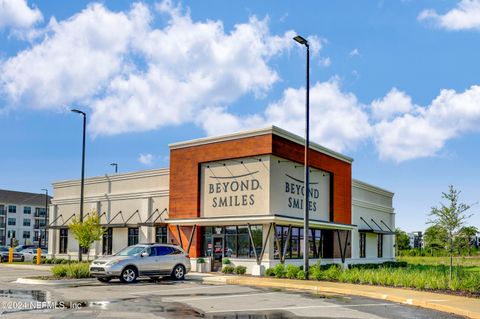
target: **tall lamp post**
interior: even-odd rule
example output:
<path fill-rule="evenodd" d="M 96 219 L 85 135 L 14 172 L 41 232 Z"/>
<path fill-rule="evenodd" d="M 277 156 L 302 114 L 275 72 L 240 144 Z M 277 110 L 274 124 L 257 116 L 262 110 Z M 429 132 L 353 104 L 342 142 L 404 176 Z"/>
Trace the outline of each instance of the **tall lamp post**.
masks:
<path fill-rule="evenodd" d="M 81 184 L 80 205 L 80 222 L 83 222 L 83 216 L 84 194 L 84 182 L 85 160 L 85 148 L 86 126 L 86 113 L 80 110 L 76 109 L 72 109 L 71 111 L 75 113 L 81 114 L 83 117 L 83 131 L 82 152 L 82 157 L 81 178 Z M 79 244 L 78 260 L 82 262 L 82 248 Z"/>
<path fill-rule="evenodd" d="M 305 142 L 304 161 L 304 169 L 305 167 L 304 176 L 305 183 L 304 200 L 304 238 L 303 245 L 304 254 L 303 258 L 304 262 L 304 270 L 307 280 L 309 276 L 309 160 L 308 162 L 309 156 L 309 91 L 310 87 L 309 82 L 309 61 L 310 57 L 308 41 L 304 38 L 298 35 L 293 38 L 293 39 L 300 44 L 304 45 L 306 48 L 306 110 Z"/>
<path fill-rule="evenodd" d="M 118 163 L 111 163 L 110 165 L 115 167 L 115 173 L 118 173 Z"/>
<path fill-rule="evenodd" d="M 42 189 L 42 191 L 45 191 L 45 212 L 44 223 L 45 221 L 44 230 L 44 234 L 45 238 L 44 243 L 48 242 L 47 241 L 47 227 L 48 223 L 47 219 L 48 213 L 48 189 Z M 40 227 L 39 245 L 38 243 L 38 245 L 39 249 L 41 247 L 42 239 L 42 232 Z"/>

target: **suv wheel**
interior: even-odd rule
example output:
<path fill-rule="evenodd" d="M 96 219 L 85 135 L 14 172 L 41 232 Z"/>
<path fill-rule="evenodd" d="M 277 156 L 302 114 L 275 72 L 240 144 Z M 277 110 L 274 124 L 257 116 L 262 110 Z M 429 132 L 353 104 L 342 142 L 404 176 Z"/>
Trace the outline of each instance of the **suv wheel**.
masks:
<path fill-rule="evenodd" d="M 176 280 L 183 280 L 185 276 L 185 267 L 182 265 L 179 265 L 175 266 L 172 272 L 172 273 L 171 277 Z"/>
<path fill-rule="evenodd" d="M 120 278 L 121 281 L 125 283 L 130 283 L 134 282 L 137 278 L 138 275 L 137 274 L 136 270 L 132 267 L 126 267 L 122 272 Z"/>

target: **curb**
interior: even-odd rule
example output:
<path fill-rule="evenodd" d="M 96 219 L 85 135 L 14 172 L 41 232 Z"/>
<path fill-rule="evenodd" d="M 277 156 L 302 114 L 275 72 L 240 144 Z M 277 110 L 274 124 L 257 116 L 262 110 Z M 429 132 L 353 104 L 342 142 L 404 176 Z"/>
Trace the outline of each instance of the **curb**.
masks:
<path fill-rule="evenodd" d="M 49 270 L 53 267 L 51 265 L 47 265 L 43 264 L 42 265 L 26 264 L 16 264 L 0 263 L 0 267 L 21 269 L 36 270 L 40 270 L 51 271 Z"/>
<path fill-rule="evenodd" d="M 251 286 L 290 289 L 309 291 L 317 293 L 331 293 L 360 296 L 395 302 L 445 312 L 476 319 L 480 319 L 480 312 L 468 310 L 453 306 L 431 302 L 414 298 L 407 298 L 390 294 L 382 293 L 378 293 L 367 291 L 360 289 L 352 289 L 339 287 L 329 287 L 321 286 L 321 282 L 318 284 L 305 284 L 304 282 L 296 280 L 291 280 L 287 283 L 285 280 L 277 279 L 253 278 L 222 276 L 215 280 L 212 278 L 203 278 L 202 281 L 206 283 L 218 283 L 222 282 L 226 284 L 246 285 Z M 356 285 L 360 288 L 363 286 L 361 285 Z M 399 288 L 395 288 L 387 287 L 393 289 L 401 289 Z M 478 302 L 480 305 L 480 300 Z"/>
<path fill-rule="evenodd" d="M 65 284 L 74 285 L 80 285 L 88 283 L 88 284 L 96 282 L 96 280 L 91 278 L 85 279 L 75 279 L 53 280 L 34 279 L 26 278 L 16 278 L 18 279 L 14 282 L 19 284 L 40 285 L 47 285 L 51 286 L 58 285 L 67 285 Z"/>

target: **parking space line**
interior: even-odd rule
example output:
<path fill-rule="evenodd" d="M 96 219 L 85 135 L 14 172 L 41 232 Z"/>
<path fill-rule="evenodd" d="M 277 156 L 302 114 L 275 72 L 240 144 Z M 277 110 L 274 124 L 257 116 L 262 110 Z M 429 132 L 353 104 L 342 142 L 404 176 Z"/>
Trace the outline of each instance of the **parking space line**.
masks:
<path fill-rule="evenodd" d="M 312 308 L 340 308 L 361 307 L 384 306 L 399 306 L 391 303 L 375 303 L 373 304 L 368 304 L 346 305 L 322 305 L 302 306 L 280 307 L 258 308 L 243 309 L 235 310 L 231 309 L 221 310 L 214 310 L 204 312 L 206 313 L 215 313 L 234 312 L 238 312 L 261 311 L 284 310 L 288 311 L 289 310 L 311 309 Z"/>
<path fill-rule="evenodd" d="M 174 292 L 181 291 L 190 290 L 211 289 L 220 287 L 218 286 L 196 286 L 198 287 L 183 288 L 175 289 L 171 289 L 170 292 Z M 151 290 L 147 291 L 144 291 L 128 293 L 131 295 L 138 295 L 151 294 L 156 292 L 156 290 Z M 232 287 L 230 286 L 232 285 L 228 286 L 226 287 Z M 226 286 L 221 286 L 224 287 Z"/>
<path fill-rule="evenodd" d="M 181 302 L 188 301 L 207 300 L 214 299 L 235 298 L 242 297 L 256 296 L 259 295 L 263 295 L 278 294 L 278 292 L 272 292 L 268 293 L 260 293 L 240 294 L 221 296 L 201 297 L 197 298 L 184 298 L 182 299 L 168 298 L 168 302 L 169 301 Z M 167 301 L 167 297 L 163 300 Z"/>

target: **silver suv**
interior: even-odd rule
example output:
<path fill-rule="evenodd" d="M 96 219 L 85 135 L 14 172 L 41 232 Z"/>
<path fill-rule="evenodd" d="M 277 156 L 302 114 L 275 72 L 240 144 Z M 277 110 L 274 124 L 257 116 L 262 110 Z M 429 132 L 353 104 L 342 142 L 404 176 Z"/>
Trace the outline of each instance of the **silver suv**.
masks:
<path fill-rule="evenodd" d="M 108 282 L 113 278 L 119 278 L 122 282 L 129 283 L 133 282 L 140 276 L 146 276 L 155 279 L 159 277 L 168 275 L 177 280 L 182 280 L 187 272 L 189 272 L 191 268 L 189 256 L 183 249 L 175 245 L 159 244 L 138 244 L 125 248 L 113 256 L 104 256 L 97 259 L 92 262 L 89 269 L 92 276 L 97 278 L 100 282 Z"/>

